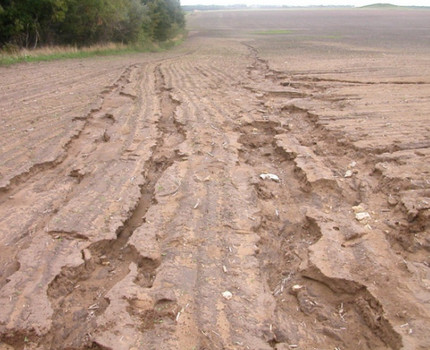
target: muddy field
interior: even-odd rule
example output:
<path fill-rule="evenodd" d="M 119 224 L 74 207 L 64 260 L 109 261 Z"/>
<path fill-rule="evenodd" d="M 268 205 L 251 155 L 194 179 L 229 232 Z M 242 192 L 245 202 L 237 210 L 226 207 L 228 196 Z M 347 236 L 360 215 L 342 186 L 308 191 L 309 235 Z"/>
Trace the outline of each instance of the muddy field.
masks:
<path fill-rule="evenodd" d="M 190 36 L 182 46 L 163 53 L 21 65 L 0 69 L 0 350 L 43 349 L 178 349 L 182 350 L 243 349 L 259 350 L 314 349 L 329 350 L 430 349 L 430 11 L 400 10 L 288 10 L 284 11 L 243 11 L 196 13 L 188 17 Z"/>

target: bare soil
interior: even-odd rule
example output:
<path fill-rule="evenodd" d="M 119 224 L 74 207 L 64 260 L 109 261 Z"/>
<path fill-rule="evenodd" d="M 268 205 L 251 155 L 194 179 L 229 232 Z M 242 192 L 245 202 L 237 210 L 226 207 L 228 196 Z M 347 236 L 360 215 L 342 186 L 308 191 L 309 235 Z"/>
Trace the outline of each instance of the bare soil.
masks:
<path fill-rule="evenodd" d="M 430 349 L 430 99 L 430 11 L 409 10 L 285 10 L 194 13 L 187 18 L 191 32 L 187 41 L 170 52 L 20 65 L 0 69 L 0 350 L 45 349 L 178 349 L 185 350 L 240 349 L 411 349 Z"/>

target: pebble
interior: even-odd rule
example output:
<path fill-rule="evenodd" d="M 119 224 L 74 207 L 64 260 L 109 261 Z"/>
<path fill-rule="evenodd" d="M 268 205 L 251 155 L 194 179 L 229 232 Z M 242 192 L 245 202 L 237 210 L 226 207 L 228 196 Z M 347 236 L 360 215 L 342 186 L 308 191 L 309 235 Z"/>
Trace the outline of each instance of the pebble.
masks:
<path fill-rule="evenodd" d="M 231 292 L 230 291 L 226 291 L 222 293 L 222 296 L 227 300 L 233 299 L 232 298 L 233 296 Z"/>
<path fill-rule="evenodd" d="M 355 218 L 359 221 L 361 221 L 365 219 L 369 219 L 370 218 L 370 214 L 367 212 L 358 212 L 360 213 L 356 213 Z"/>
<path fill-rule="evenodd" d="M 347 178 L 353 177 L 352 176 L 353 174 L 352 170 L 347 170 L 345 173 L 344 177 Z"/>
<path fill-rule="evenodd" d="M 264 174 L 260 174 L 260 178 L 264 180 L 272 180 L 276 182 L 280 182 L 280 178 L 277 175 L 273 174 L 268 173 Z"/>
<path fill-rule="evenodd" d="M 304 288 L 304 287 L 305 286 L 301 285 L 296 284 L 298 285 L 294 285 L 291 287 L 291 291 L 293 294 L 297 294 L 300 290 Z"/>

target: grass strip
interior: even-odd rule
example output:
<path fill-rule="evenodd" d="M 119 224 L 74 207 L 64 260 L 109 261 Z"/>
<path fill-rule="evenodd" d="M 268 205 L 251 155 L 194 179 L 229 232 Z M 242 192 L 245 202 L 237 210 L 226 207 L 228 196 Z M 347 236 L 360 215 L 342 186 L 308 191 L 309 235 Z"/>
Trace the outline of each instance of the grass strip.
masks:
<path fill-rule="evenodd" d="M 23 49 L 12 52 L 0 51 L 0 66 L 8 66 L 19 63 L 28 62 L 36 62 L 60 60 L 65 59 L 86 58 L 98 56 L 109 56 L 136 53 L 151 52 L 158 52 L 170 49 L 181 44 L 185 39 L 186 35 L 182 34 L 171 40 L 165 42 L 155 43 L 148 43 L 137 45 L 127 45 L 112 43 L 101 45 L 96 45 L 89 47 L 80 48 L 67 46 L 62 46 L 46 47 L 33 50 Z"/>

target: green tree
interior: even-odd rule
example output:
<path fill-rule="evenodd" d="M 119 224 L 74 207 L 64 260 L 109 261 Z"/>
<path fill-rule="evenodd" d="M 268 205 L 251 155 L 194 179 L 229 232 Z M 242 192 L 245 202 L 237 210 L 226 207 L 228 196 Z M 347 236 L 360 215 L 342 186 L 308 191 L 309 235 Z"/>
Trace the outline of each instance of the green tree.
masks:
<path fill-rule="evenodd" d="M 137 40 L 141 30 L 144 13 L 144 6 L 140 1 L 136 0 L 68 0 L 69 8 L 66 18 L 59 29 L 59 33 L 63 42 L 76 44 L 78 46 L 100 42 L 113 41 L 129 42 Z"/>
<path fill-rule="evenodd" d="M 21 47 L 36 47 L 40 44 L 53 44 L 57 43 L 72 44 L 79 46 L 109 41 L 124 42 L 136 42 L 140 40 L 153 40 L 164 41 L 175 35 L 185 24 L 185 19 L 178 0 L 0 0 L 0 47 L 9 44 Z"/>
<path fill-rule="evenodd" d="M 100 40 L 101 34 L 104 30 L 105 21 L 108 20 L 107 15 L 110 11 L 110 7 L 106 0 L 68 0 L 68 9 L 66 17 L 62 24 L 59 27 L 57 32 L 62 41 L 70 44 L 83 45 L 96 42 Z"/>
<path fill-rule="evenodd" d="M 177 0 L 143 0 L 143 2 L 147 7 L 149 21 L 146 21 L 143 25 L 144 31 L 147 32 L 152 39 L 160 41 L 164 41 L 173 36 L 177 30 L 183 28 L 185 24 L 185 18 L 180 6 L 180 2 Z"/>
<path fill-rule="evenodd" d="M 30 47 L 36 47 L 42 41 L 48 41 L 52 35 L 52 27 L 65 19 L 67 8 L 66 0 L 40 0 L 36 1 L 32 0 L 3 0 L 0 4 L 2 9 L 0 12 L 0 45 L 8 42 L 19 46 Z"/>
<path fill-rule="evenodd" d="M 137 42 L 141 38 L 142 30 L 142 25 L 145 15 L 145 7 L 140 0 L 127 0 L 123 5 L 117 13 L 119 16 L 114 28 L 113 35 L 113 40 L 123 42 Z"/>

